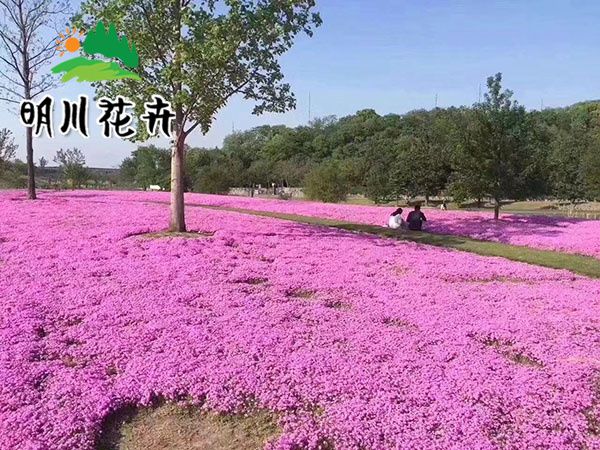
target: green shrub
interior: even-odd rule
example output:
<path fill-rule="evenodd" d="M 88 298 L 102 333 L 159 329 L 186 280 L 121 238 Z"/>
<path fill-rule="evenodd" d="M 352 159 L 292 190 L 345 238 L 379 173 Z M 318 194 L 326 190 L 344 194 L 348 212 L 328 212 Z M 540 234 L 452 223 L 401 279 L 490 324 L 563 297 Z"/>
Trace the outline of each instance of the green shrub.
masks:
<path fill-rule="evenodd" d="M 227 194 L 231 186 L 231 180 L 229 175 L 222 167 L 216 166 L 210 166 L 199 170 L 198 175 L 194 184 L 194 191 L 211 194 Z"/>
<path fill-rule="evenodd" d="M 346 174 L 340 168 L 336 162 L 327 162 L 318 166 L 309 172 L 306 177 L 304 183 L 304 193 L 310 199 L 319 200 L 325 202 L 335 203 L 345 200 L 350 190 L 350 185 Z"/>

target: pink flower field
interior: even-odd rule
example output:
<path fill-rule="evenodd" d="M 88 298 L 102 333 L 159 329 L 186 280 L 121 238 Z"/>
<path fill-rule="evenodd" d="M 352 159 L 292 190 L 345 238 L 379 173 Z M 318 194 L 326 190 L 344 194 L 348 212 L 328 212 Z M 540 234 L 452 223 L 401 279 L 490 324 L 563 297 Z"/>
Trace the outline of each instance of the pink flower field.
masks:
<path fill-rule="evenodd" d="M 36 202 L 25 201 L 21 191 L 0 194 L 0 449 L 47 450 L 93 450 L 106 416 L 124 407 L 148 405 L 157 399 L 189 399 L 209 410 L 232 413 L 253 405 L 276 413 L 282 433 L 266 447 L 272 450 L 311 450 L 333 445 L 336 450 L 441 449 L 600 449 L 600 282 L 569 273 L 433 247 L 228 212 L 191 208 L 187 210 L 188 227 L 206 234 L 198 239 L 171 238 L 147 239 L 139 234 L 164 230 L 169 206 L 154 202 L 166 194 L 83 192 L 42 193 Z M 384 224 L 381 209 L 282 202 L 281 211 Z M 511 225 L 489 238 L 548 248 L 557 236 L 541 233 L 539 237 L 510 235 Z M 225 203 L 244 208 L 274 208 L 281 203 L 191 195 L 189 203 Z M 575 240 L 565 239 L 564 250 L 581 251 Z M 442 213 L 432 214 L 432 227 L 442 227 Z M 571 228 L 567 222 L 556 230 L 566 236 Z M 479 234 L 488 226 L 482 218 Z"/>
<path fill-rule="evenodd" d="M 428 221 L 425 230 L 432 233 L 458 236 L 547 250 L 591 256 L 600 260 L 600 220 L 588 220 L 555 216 L 506 214 L 501 214 L 501 221 L 495 221 L 491 213 L 463 211 L 444 211 L 424 208 Z M 188 193 L 185 198 L 188 205 L 196 205 L 239 208 L 257 211 L 285 213 L 382 226 L 387 226 L 388 215 L 396 208 L 391 207 L 332 204 L 304 201 L 295 201 Z M 113 192 L 111 196 L 130 201 L 169 202 L 169 194 L 162 192 Z M 402 216 L 406 217 L 411 208 L 406 208 Z M 74 196 L 84 196 L 88 194 L 73 192 Z"/>
<path fill-rule="evenodd" d="M 483 240 L 591 256 L 600 259 L 600 220 L 588 220 L 560 217 L 502 214 L 501 221 L 495 221 L 491 212 L 485 213 L 461 211 L 442 211 L 435 209 L 423 209 L 429 221 L 426 228 L 428 232 L 468 237 Z M 300 201 L 292 201 L 193 194 L 189 194 L 189 202 L 209 205 L 235 207 L 264 211 L 271 211 L 341 220 L 351 222 L 386 226 L 388 217 L 394 208 L 386 207 L 337 204 L 328 204 Z M 405 219 L 410 209 L 406 208 L 403 216 Z"/>

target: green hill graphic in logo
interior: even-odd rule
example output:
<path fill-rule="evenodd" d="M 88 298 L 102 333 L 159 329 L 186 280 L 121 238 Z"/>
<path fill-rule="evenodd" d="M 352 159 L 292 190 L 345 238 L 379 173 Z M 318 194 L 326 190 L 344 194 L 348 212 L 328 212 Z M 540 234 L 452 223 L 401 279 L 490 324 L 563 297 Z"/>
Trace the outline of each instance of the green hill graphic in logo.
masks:
<path fill-rule="evenodd" d="M 66 53 L 74 53 L 81 49 L 86 56 L 100 56 L 110 59 L 118 59 L 121 64 L 115 61 L 107 61 L 99 59 L 92 59 L 82 56 L 76 57 L 61 63 L 51 69 L 52 73 L 57 74 L 64 73 L 61 80 L 63 83 L 75 78 L 79 82 L 91 82 L 115 80 L 128 78 L 137 80 L 141 79 L 138 75 L 128 70 L 137 68 L 139 64 L 139 57 L 135 45 L 131 45 L 125 36 L 119 37 L 114 25 L 110 24 L 107 30 L 103 22 L 99 22 L 93 30 L 89 32 L 82 43 L 80 42 L 83 32 L 68 28 L 65 34 L 60 33 L 57 41 L 57 49 L 62 57 Z"/>

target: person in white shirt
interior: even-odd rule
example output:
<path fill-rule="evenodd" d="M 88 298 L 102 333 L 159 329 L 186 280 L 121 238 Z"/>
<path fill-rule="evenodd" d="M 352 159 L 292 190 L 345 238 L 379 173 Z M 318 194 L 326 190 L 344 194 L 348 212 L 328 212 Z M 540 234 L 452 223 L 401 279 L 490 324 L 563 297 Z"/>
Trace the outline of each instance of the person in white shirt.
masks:
<path fill-rule="evenodd" d="M 404 228 L 404 221 L 401 216 L 402 212 L 403 212 L 402 208 L 398 208 L 389 216 L 388 223 L 388 227 L 393 229 L 397 229 Z"/>

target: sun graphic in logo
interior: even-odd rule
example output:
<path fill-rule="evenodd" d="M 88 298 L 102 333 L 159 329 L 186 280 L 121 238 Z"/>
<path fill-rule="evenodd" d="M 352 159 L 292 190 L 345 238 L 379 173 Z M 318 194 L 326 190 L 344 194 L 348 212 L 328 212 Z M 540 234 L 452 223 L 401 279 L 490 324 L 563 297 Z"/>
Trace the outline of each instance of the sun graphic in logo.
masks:
<path fill-rule="evenodd" d="M 66 52 L 73 53 L 80 49 L 81 45 L 80 39 L 82 38 L 84 34 L 83 30 L 79 30 L 75 27 L 71 28 L 67 27 L 66 30 L 66 34 L 59 33 L 59 39 L 56 40 L 57 46 L 56 48 L 60 53 L 61 58 Z"/>

